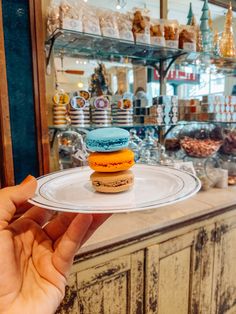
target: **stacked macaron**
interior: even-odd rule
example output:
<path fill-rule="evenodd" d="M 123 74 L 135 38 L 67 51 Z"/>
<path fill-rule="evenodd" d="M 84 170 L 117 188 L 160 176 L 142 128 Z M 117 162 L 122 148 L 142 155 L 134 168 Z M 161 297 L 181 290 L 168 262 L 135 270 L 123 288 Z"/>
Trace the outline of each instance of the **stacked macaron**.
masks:
<path fill-rule="evenodd" d="M 106 193 L 115 193 L 125 191 L 132 187 L 134 179 L 133 173 L 127 169 L 131 168 L 134 164 L 134 154 L 131 150 L 127 149 L 129 140 L 129 132 L 120 128 L 101 128 L 89 132 L 86 139 L 87 148 L 92 152 L 88 158 L 88 165 L 95 171 L 91 176 L 92 184 L 96 191 Z"/>

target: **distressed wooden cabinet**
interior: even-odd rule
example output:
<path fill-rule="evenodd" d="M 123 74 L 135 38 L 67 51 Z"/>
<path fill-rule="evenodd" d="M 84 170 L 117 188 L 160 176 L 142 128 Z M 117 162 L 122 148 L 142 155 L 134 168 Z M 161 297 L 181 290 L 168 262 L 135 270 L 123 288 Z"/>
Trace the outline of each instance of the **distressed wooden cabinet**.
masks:
<path fill-rule="evenodd" d="M 214 258 L 215 266 L 214 264 L 213 298 L 214 302 L 213 303 L 212 313 L 222 314 L 223 313 L 232 314 L 236 313 L 236 215 L 235 217 L 226 219 L 217 223 L 216 225 L 215 234 L 212 235 L 215 241 L 215 254 Z"/>
<path fill-rule="evenodd" d="M 137 239 L 114 246 L 99 252 L 79 256 L 73 267 L 65 298 L 57 313 L 100 314 L 136 314 L 140 313 L 153 314 L 183 314 L 187 313 L 200 314 L 229 314 L 236 313 L 236 210 L 234 209 L 221 214 L 215 214 L 200 221 L 185 222 L 185 227 L 178 226 L 170 231 L 166 230 L 143 236 Z"/>
<path fill-rule="evenodd" d="M 59 312 L 60 313 L 78 313 L 82 314 L 87 313 L 137 313 L 143 313 L 144 295 L 144 249 L 136 252 L 110 260 L 98 264 L 88 270 L 87 268 L 80 270 L 70 277 L 70 285 L 67 289 L 67 294 Z"/>
<path fill-rule="evenodd" d="M 212 246 L 208 244 L 208 230 L 211 226 L 207 230 L 203 228 L 188 233 L 156 245 L 152 246 L 147 249 L 146 264 L 146 300 L 147 298 L 145 313 L 171 314 L 176 313 L 182 314 L 187 313 L 207 313 L 210 307 L 211 299 L 209 292 L 208 280 L 210 275 L 208 270 L 212 268 Z"/>

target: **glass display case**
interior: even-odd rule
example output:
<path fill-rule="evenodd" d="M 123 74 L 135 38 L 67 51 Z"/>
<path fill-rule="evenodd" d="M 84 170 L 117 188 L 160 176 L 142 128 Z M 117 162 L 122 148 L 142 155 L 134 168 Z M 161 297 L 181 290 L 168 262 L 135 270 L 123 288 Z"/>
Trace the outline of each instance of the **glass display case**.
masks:
<path fill-rule="evenodd" d="M 100 34 L 58 27 L 54 30 L 46 42 L 47 59 L 46 61 L 49 74 L 51 70 L 52 56 L 57 59 L 58 72 L 82 75 L 79 71 L 67 70 L 65 66 L 66 58 L 72 58 L 81 67 L 82 71 L 92 63 L 96 69 L 91 74 L 92 81 L 94 77 L 104 77 L 106 85 L 106 93 L 94 96 L 92 90 L 85 106 L 88 116 L 83 112 L 75 117 L 75 112 L 70 111 L 69 128 L 74 131 L 89 130 L 98 127 L 107 127 L 103 122 L 109 120 L 109 124 L 129 129 L 131 137 L 129 147 L 134 151 L 136 161 L 141 163 L 171 165 L 177 160 L 191 161 L 198 175 L 205 184 L 206 188 L 215 184 L 215 178 L 219 176 L 216 170 L 223 164 L 222 168 L 226 169 L 225 163 L 220 160 L 219 153 L 224 154 L 232 148 L 232 142 L 226 139 L 226 135 L 222 130 L 224 124 L 236 122 L 236 98 L 232 96 L 223 96 L 220 89 L 225 82 L 225 76 L 234 75 L 236 70 L 236 59 L 220 57 L 213 51 L 198 52 L 173 46 L 164 46 L 159 43 L 147 42 L 141 42 L 134 38 L 130 39 L 113 37 L 103 33 L 102 28 Z M 147 89 L 147 69 L 152 70 L 150 82 L 156 81 L 159 85 L 158 94 L 153 94 L 154 89 Z M 184 90 L 185 84 L 192 84 L 192 89 L 187 93 L 180 93 L 188 96 L 188 99 L 181 99 L 175 96 L 179 88 Z M 108 102 L 106 114 L 98 111 L 94 121 L 93 114 L 94 110 L 101 109 L 96 107 L 96 102 L 101 102 L 103 107 Z M 73 126 L 75 119 L 79 124 L 82 115 L 86 125 Z M 135 90 L 135 79 L 145 86 Z M 51 125 L 51 132 L 60 133 L 60 128 Z M 173 91 L 166 91 L 166 82 L 173 85 Z M 83 92 L 82 78 L 79 86 L 73 88 Z M 129 96 L 137 92 L 143 93 L 144 97 Z M 213 84 L 206 86 L 206 80 L 211 80 Z M 114 76 L 114 72 L 121 66 L 123 67 Z M 118 93 L 123 87 L 126 93 Z M 112 96 L 108 87 L 113 89 Z M 138 80 L 135 76 L 140 72 Z M 205 95 L 212 92 L 214 95 Z M 99 125 L 96 120 L 102 121 Z M 82 95 L 77 93 L 79 99 Z M 200 96 L 194 97 L 194 93 Z"/>

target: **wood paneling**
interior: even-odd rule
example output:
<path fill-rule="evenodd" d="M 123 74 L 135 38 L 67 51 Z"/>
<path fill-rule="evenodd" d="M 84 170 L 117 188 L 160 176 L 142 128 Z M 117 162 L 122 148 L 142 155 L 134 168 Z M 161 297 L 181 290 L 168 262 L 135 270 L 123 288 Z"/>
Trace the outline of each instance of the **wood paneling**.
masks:
<path fill-rule="evenodd" d="M 2 3 L 0 0 L 0 74 L 1 72 L 0 79 L 0 187 L 14 185 L 14 175 L 13 160 L 12 145 L 11 134 L 10 121 L 9 106 L 8 91 L 6 69 L 5 51 L 4 42 L 3 28 L 2 11 Z"/>
<path fill-rule="evenodd" d="M 39 166 L 40 174 L 44 174 L 49 172 L 49 158 L 50 150 L 49 146 L 48 125 L 48 110 L 46 102 L 46 97 L 45 74 L 46 76 L 45 67 L 44 40 L 43 22 L 42 13 L 42 4 L 40 0 L 34 0 L 30 1 L 29 0 L 30 10 L 31 32 L 32 42 L 33 68 L 34 87 L 35 109 L 36 120 L 37 136 L 38 150 Z"/>

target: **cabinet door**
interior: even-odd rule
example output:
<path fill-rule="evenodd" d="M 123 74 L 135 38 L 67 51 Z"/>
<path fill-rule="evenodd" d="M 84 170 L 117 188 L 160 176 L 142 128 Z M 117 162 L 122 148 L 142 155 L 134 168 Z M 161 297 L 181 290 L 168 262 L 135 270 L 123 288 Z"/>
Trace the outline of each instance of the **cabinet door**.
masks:
<path fill-rule="evenodd" d="M 212 313 L 225 314 L 223 313 L 232 314 L 236 314 L 236 217 L 232 217 L 220 223 L 216 226 L 215 234 L 212 235 L 212 239 L 215 243 L 215 257 L 214 278 L 214 282 L 213 286 L 214 290 L 214 295 L 213 302 Z"/>
<path fill-rule="evenodd" d="M 144 251 L 139 251 L 130 255 L 124 256 L 82 271 L 76 274 L 77 278 L 77 309 L 75 312 L 75 305 L 71 313 L 88 314 L 137 314 L 143 313 L 144 276 Z"/>
<path fill-rule="evenodd" d="M 212 226 L 192 232 L 153 246 L 147 249 L 146 264 L 146 303 L 145 313 L 152 314 L 183 314 L 192 313 L 196 314 L 203 313 L 209 313 L 211 301 L 211 286 L 213 263 L 213 246 L 209 240 L 209 236 Z"/>

